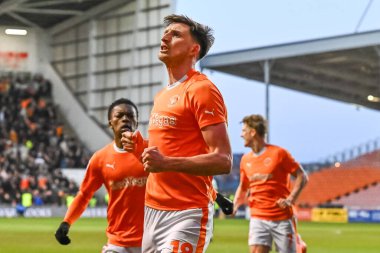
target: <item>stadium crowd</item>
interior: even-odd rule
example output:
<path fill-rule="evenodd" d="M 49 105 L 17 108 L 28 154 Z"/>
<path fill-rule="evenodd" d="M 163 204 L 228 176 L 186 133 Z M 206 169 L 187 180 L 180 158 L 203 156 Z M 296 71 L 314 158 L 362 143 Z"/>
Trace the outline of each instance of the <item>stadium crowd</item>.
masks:
<path fill-rule="evenodd" d="M 78 190 L 76 183 L 65 177 L 60 168 L 85 168 L 91 154 L 76 139 L 65 134 L 64 127 L 57 114 L 57 107 L 53 103 L 51 94 L 52 84 L 41 75 L 19 74 L 6 73 L 0 75 L 0 204 L 8 204 L 15 205 L 22 202 L 23 194 L 30 199 L 31 204 L 36 205 L 50 204 L 57 205 L 65 204 L 65 195 L 75 195 Z"/>

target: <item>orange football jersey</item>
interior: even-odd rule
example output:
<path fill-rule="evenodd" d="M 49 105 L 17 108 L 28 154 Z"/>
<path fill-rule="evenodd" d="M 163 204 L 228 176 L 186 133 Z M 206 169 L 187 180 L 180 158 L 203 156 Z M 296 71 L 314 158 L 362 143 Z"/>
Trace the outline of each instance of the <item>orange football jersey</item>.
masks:
<path fill-rule="evenodd" d="M 156 95 L 153 108 L 151 113 L 149 125 L 149 146 L 157 146 L 159 150 L 163 155 L 171 157 L 189 157 L 208 153 L 208 147 L 203 138 L 201 130 L 203 127 L 219 123 L 227 122 L 227 111 L 221 94 L 215 85 L 204 75 L 192 69 L 183 80 L 166 87 Z M 196 176 L 183 173 L 173 172 L 164 172 L 162 173 L 151 173 L 147 182 L 146 205 L 152 208 L 163 210 L 181 210 L 193 208 L 207 207 L 210 200 L 215 200 L 215 191 L 212 186 L 212 176 Z"/>
<path fill-rule="evenodd" d="M 146 173 L 140 161 L 134 155 L 116 147 L 115 143 L 111 143 L 95 153 L 90 160 L 82 183 L 79 191 L 73 202 L 70 206 L 63 221 L 73 224 L 80 216 L 86 208 L 90 199 L 97 190 L 104 184 L 109 195 L 109 201 L 107 213 L 108 224 L 107 231 L 108 242 L 115 245 L 126 247 L 141 247 L 143 230 L 144 208 L 144 202 L 146 182 L 148 174 Z"/>
<path fill-rule="evenodd" d="M 284 220 L 293 217 L 292 208 L 282 209 L 275 202 L 280 198 L 286 198 L 290 193 L 289 182 L 291 173 L 295 172 L 300 166 L 286 150 L 277 146 L 267 144 L 264 152 L 258 155 L 254 154 L 252 151 L 244 155 L 241 160 L 240 169 L 240 179 L 243 189 L 249 189 L 249 196 L 248 198 L 252 217 L 271 220 Z"/>

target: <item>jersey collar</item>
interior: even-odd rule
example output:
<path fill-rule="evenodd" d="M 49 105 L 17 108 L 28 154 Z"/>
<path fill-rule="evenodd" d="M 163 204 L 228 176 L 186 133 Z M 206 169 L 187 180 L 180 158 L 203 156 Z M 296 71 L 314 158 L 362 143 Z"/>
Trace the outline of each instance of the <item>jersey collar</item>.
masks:
<path fill-rule="evenodd" d="M 127 151 L 125 151 L 125 150 L 118 147 L 117 147 L 115 142 L 113 142 L 113 147 L 115 152 L 120 153 L 127 153 Z"/>
<path fill-rule="evenodd" d="M 257 153 L 256 154 L 253 150 L 252 153 L 255 158 L 256 157 L 260 156 L 261 155 L 267 150 L 267 146 L 266 145 Z"/>
<path fill-rule="evenodd" d="M 166 88 L 168 89 L 166 90 L 168 90 L 172 89 L 185 81 L 190 77 L 197 71 L 193 69 L 190 69 L 187 74 L 186 74 L 181 78 L 177 81 L 171 84 L 168 84 Z"/>

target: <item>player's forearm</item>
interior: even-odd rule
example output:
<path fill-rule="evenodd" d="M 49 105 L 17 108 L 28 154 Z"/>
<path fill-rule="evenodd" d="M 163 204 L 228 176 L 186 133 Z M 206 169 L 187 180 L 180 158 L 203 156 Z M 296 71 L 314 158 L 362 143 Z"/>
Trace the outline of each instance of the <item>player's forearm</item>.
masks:
<path fill-rule="evenodd" d="M 180 172 L 189 174 L 193 175 L 204 176 L 209 176 L 213 175 L 226 174 L 230 173 L 232 166 L 232 155 L 224 153 L 219 153 L 215 152 L 215 153 L 204 154 L 191 157 L 166 157 L 165 162 L 163 165 L 163 169 L 166 171 Z"/>
<path fill-rule="evenodd" d="M 294 204 L 302 191 L 302 190 L 308 181 L 307 175 L 304 173 L 299 173 L 296 178 L 294 184 L 293 188 L 290 194 L 287 199 L 287 200 L 291 202 L 291 204 Z"/>
<path fill-rule="evenodd" d="M 247 190 L 245 188 L 244 190 L 241 184 L 240 184 L 237 189 L 235 194 L 234 201 L 234 207 L 235 209 L 239 208 L 239 206 L 243 205 L 245 203 L 245 199 L 247 194 Z"/>

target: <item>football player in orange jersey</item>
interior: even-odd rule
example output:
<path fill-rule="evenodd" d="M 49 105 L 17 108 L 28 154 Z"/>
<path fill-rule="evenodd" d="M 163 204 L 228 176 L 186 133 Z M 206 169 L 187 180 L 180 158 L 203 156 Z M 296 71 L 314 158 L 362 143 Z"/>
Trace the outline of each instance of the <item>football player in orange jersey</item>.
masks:
<path fill-rule="evenodd" d="M 283 253 L 296 253 L 297 234 L 293 217 L 293 212 L 292 207 L 303 188 L 308 180 L 307 176 L 300 164 L 296 162 L 289 152 L 280 147 L 266 143 L 265 138 L 267 129 L 265 119 L 260 115 L 250 115 L 243 118 L 242 135 L 245 147 L 253 149 L 242 157 L 240 167 L 240 183 L 235 195 L 234 206 L 235 211 L 243 204 L 248 191 L 249 195 L 248 199 L 251 215 L 248 241 L 251 253 L 268 253 L 271 249 L 273 240 L 278 252 Z M 290 175 L 296 177 L 292 191 L 289 186 Z"/>
<path fill-rule="evenodd" d="M 206 252 L 212 234 L 213 210 L 213 203 L 216 197 L 216 193 L 212 186 L 212 176 L 229 173 L 232 166 L 232 157 L 230 143 L 227 131 L 227 111 L 221 94 L 215 85 L 203 74 L 194 69 L 197 61 L 206 55 L 214 40 L 209 27 L 198 23 L 183 15 L 170 15 L 164 18 L 165 30 L 161 40 L 161 45 L 158 57 L 166 66 L 169 83 L 156 95 L 149 123 L 149 146 L 142 154 L 142 160 L 145 171 L 150 172 L 147 183 L 147 187 L 143 243 L 142 247 L 144 253 Z M 134 144 L 131 132 L 123 134 L 125 149 Z"/>
<path fill-rule="evenodd" d="M 108 226 L 106 231 L 108 239 L 107 243 L 102 250 L 103 253 L 141 253 L 141 248 L 143 228 L 144 201 L 146 182 L 148 174 L 144 169 L 136 154 L 124 150 L 121 142 L 122 132 L 129 131 L 134 132 L 138 125 L 138 111 L 136 106 L 131 100 L 121 98 L 115 101 L 109 106 L 108 113 L 108 123 L 114 134 L 114 141 L 96 152 L 91 158 L 88 164 L 85 176 L 82 183 L 79 191 L 71 205 L 69 207 L 63 221 L 56 232 L 55 236 L 59 243 L 65 245 L 71 243 L 68 235 L 69 229 L 74 222 L 79 218 L 86 208 L 95 191 L 104 185 L 109 195 L 109 202 L 107 212 Z M 139 145 L 146 146 L 140 134 Z"/>

